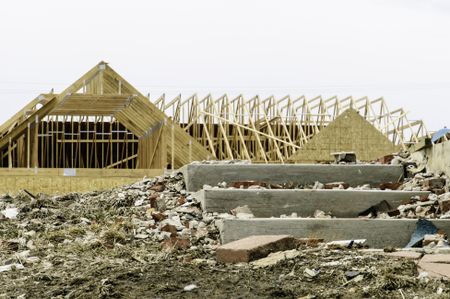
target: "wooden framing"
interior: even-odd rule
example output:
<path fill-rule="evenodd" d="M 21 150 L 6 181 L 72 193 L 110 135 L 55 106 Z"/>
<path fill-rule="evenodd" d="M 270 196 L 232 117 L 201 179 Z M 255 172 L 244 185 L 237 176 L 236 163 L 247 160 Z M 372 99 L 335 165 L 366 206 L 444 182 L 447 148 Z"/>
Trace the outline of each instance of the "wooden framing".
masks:
<path fill-rule="evenodd" d="M 421 137 L 429 135 L 423 122 L 409 120 L 403 109 L 389 110 L 383 98 L 371 100 L 366 97 L 356 99 L 349 97 L 340 99 L 336 96 L 328 98 L 319 96 L 309 99 L 304 96 L 293 98 L 286 96 L 277 99 L 273 96 L 263 99 L 258 96 L 248 99 L 240 95 L 231 99 L 227 94 L 215 99 L 210 95 L 200 98 L 195 94 L 185 99 L 178 96 L 167 103 L 164 95 L 155 100 L 154 104 L 170 116 L 191 136 L 211 152 L 213 157 L 220 160 L 231 159 L 247 159 L 257 163 L 283 163 L 301 149 L 316 135 L 345 111 L 351 108 L 355 110 L 385 136 L 395 145 L 405 148 L 408 143 L 418 142 Z"/>
<path fill-rule="evenodd" d="M 177 168 L 194 160 L 205 160 L 211 155 L 202 145 L 194 140 L 143 95 L 104 62 L 100 62 L 73 84 L 59 94 L 42 94 L 31 102 L 0 127 L 0 167 L 16 168 L 20 167 L 49 168 L 88 168 L 161 169 L 170 165 Z M 170 131 L 165 127 L 174 127 Z"/>
<path fill-rule="evenodd" d="M 412 142 L 418 142 L 421 137 L 429 135 L 422 121 L 410 121 L 403 109 L 389 110 L 383 98 L 371 100 L 366 97 L 358 98 L 318 97 L 310 98 L 303 96 L 295 98 L 288 96 L 278 98 L 271 96 L 266 98 L 223 95 L 215 99 L 211 94 L 201 98 L 195 94 L 187 98 L 178 96 L 166 103 L 166 96 L 162 95 L 153 102 L 136 89 L 104 62 L 101 62 L 59 94 L 42 94 L 28 104 L 0 127 L 0 168 L 43 168 L 128 169 L 177 168 L 192 161 L 211 159 L 246 159 L 258 163 L 285 163 L 345 111 L 351 108 L 355 110 L 391 142 L 401 148 Z"/>

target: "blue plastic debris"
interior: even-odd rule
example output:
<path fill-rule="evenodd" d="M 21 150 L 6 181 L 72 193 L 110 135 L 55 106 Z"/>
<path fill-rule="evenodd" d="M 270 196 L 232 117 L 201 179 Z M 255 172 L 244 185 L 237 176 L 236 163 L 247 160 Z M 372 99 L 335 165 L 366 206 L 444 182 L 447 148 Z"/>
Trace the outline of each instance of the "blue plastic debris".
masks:
<path fill-rule="evenodd" d="M 439 231 L 438 230 L 435 225 L 431 222 L 425 219 L 419 219 L 416 224 L 416 229 L 412 235 L 410 240 L 408 244 L 407 244 L 405 248 L 409 248 L 414 247 L 418 245 L 423 241 L 425 235 L 428 234 L 435 234 Z"/>
<path fill-rule="evenodd" d="M 432 142 L 434 143 L 447 134 L 450 133 L 450 129 L 449 129 L 445 127 L 442 129 L 441 129 L 434 133 L 431 139 Z"/>

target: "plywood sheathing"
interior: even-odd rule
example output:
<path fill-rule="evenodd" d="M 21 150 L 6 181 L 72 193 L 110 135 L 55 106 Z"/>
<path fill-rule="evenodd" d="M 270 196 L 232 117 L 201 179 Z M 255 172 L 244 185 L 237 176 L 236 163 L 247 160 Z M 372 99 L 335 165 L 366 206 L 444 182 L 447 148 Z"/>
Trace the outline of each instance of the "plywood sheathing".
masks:
<path fill-rule="evenodd" d="M 355 152 L 358 160 L 365 161 L 370 161 L 391 153 L 398 151 L 398 147 L 390 141 L 370 123 L 360 116 L 356 110 L 352 109 L 348 109 L 339 116 L 325 128 L 316 135 L 299 151 L 288 159 L 292 162 L 304 162 L 331 161 L 335 159 L 330 153 L 343 151 L 350 152 Z"/>
<path fill-rule="evenodd" d="M 15 194 L 21 190 L 25 189 L 34 194 L 40 193 L 53 194 L 61 194 L 73 192 L 84 192 L 98 190 L 108 189 L 122 185 L 133 183 L 145 177 L 153 177 L 164 174 L 162 169 L 80 169 L 70 170 L 76 175 L 72 176 L 65 175 L 65 169 L 55 169 L 44 168 L 36 169 L 18 168 L 12 169 L 4 168 L 0 168 L 0 194 Z"/>

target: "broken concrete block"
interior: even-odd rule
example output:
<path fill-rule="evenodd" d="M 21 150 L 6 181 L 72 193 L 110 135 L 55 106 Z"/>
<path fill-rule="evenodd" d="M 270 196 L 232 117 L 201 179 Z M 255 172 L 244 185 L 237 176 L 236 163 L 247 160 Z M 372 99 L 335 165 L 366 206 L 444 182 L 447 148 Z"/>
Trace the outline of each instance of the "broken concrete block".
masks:
<path fill-rule="evenodd" d="M 422 255 L 420 252 L 410 251 L 395 251 L 397 252 L 392 252 L 386 253 L 386 257 L 387 256 L 395 258 L 402 258 L 410 260 L 416 260 L 420 259 Z"/>
<path fill-rule="evenodd" d="M 435 263 L 423 262 L 421 260 L 418 264 L 420 271 L 426 272 L 428 273 L 430 277 L 439 278 L 444 278 L 442 277 L 450 278 L 450 264 L 439 263 Z"/>
<path fill-rule="evenodd" d="M 450 264 L 450 254 L 427 254 L 422 257 L 421 262 L 432 263 L 441 263 Z"/>
<path fill-rule="evenodd" d="M 296 242 L 295 238 L 289 235 L 261 235 L 257 236 L 252 236 L 228 243 L 217 248 L 216 253 L 217 261 L 225 263 L 229 263 L 248 262 L 265 257 L 273 252 L 289 250 L 296 248 Z"/>
<path fill-rule="evenodd" d="M 434 243 L 436 245 L 439 241 L 443 241 L 444 240 L 444 236 L 439 234 L 426 234 L 422 242 L 422 246 L 426 246 L 430 244 L 430 243 Z"/>

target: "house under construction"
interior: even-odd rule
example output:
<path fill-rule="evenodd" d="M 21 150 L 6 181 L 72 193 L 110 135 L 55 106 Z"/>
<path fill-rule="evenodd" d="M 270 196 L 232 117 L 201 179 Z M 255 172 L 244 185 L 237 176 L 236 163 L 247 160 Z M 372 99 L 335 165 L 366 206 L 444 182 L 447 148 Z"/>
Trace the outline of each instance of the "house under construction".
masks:
<path fill-rule="evenodd" d="M 167 168 L 177 168 L 194 161 L 212 159 L 216 160 L 243 159 L 259 163 L 321 162 L 331 160 L 330 152 L 339 151 L 354 151 L 361 160 L 372 160 L 395 151 L 412 143 L 417 142 L 428 133 L 422 121 L 409 121 L 403 109 L 389 110 L 383 99 L 353 98 L 292 97 L 245 98 L 241 95 L 232 98 L 227 95 L 215 98 L 211 94 L 201 98 L 196 95 L 186 98 L 179 96 L 169 101 L 163 96 L 153 101 L 142 94 L 104 62 L 100 63 L 59 94 L 41 94 L 3 124 L 0 128 L 0 192 L 10 192 L 28 188 L 34 192 L 62 192 L 92 190 L 130 182 L 138 178 L 160 174 Z"/>

